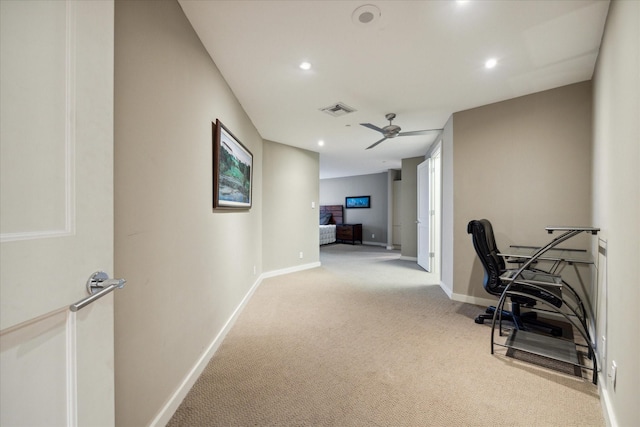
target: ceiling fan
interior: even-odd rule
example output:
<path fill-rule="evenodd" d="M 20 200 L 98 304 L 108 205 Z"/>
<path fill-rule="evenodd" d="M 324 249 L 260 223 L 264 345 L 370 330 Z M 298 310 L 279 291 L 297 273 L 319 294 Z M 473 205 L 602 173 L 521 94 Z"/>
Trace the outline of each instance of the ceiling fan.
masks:
<path fill-rule="evenodd" d="M 373 148 L 385 140 L 390 138 L 394 138 L 398 136 L 409 136 L 424 135 L 433 132 L 437 131 L 441 131 L 443 129 L 433 129 L 417 131 L 402 132 L 400 127 L 392 124 L 392 120 L 396 117 L 396 113 L 389 113 L 384 116 L 389 121 L 389 125 L 381 128 L 369 123 L 361 123 L 362 126 L 366 127 L 381 133 L 385 137 L 366 148 L 367 150 Z"/>

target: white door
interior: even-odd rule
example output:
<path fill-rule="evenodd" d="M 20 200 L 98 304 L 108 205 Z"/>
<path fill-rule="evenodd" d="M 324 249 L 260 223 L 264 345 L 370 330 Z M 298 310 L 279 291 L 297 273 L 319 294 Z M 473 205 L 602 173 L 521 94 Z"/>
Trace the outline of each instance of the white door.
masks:
<path fill-rule="evenodd" d="M 431 272 L 431 243 L 430 228 L 431 214 L 430 199 L 431 189 L 430 185 L 431 177 L 431 161 L 428 159 L 418 165 L 417 170 L 417 205 L 418 209 L 417 216 L 417 252 L 418 264 L 427 271 Z"/>
<path fill-rule="evenodd" d="M 113 276 L 113 71 L 114 1 L 23 1 L 1 0 L 0 5 L 0 88 L 1 209 L 0 238 L 0 426 L 106 426 L 114 424 L 113 293 L 105 296 L 77 312 L 70 312 L 69 305 L 87 296 L 85 282 L 94 271 L 103 270 Z"/>

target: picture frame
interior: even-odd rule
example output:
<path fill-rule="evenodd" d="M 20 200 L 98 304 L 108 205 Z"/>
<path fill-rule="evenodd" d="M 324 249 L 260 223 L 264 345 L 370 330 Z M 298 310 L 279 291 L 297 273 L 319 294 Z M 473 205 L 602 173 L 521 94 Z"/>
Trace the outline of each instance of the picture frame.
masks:
<path fill-rule="evenodd" d="M 224 126 L 220 120 L 216 119 L 216 123 L 212 123 L 213 137 L 213 209 L 250 209 L 252 205 L 252 185 L 253 155 L 233 134 L 229 129 Z"/>
<path fill-rule="evenodd" d="M 358 208 L 371 208 L 370 196 L 346 196 L 345 199 L 345 206 L 347 209 Z"/>

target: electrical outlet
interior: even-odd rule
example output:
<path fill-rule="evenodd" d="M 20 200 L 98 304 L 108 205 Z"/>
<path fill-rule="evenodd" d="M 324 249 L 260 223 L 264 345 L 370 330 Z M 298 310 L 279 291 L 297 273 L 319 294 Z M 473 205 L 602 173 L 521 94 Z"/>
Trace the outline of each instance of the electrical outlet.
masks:
<path fill-rule="evenodd" d="M 257 273 L 257 268 L 254 264 L 253 269 L 253 274 L 256 275 Z"/>
<path fill-rule="evenodd" d="M 371 235 L 372 239 L 375 239 L 375 234 L 373 234 Z"/>
<path fill-rule="evenodd" d="M 302 259 L 303 259 L 303 254 L 302 250 L 299 254 L 299 258 Z"/>
<path fill-rule="evenodd" d="M 312 201 L 311 204 L 311 208 L 314 209 L 315 207 L 315 201 Z"/>

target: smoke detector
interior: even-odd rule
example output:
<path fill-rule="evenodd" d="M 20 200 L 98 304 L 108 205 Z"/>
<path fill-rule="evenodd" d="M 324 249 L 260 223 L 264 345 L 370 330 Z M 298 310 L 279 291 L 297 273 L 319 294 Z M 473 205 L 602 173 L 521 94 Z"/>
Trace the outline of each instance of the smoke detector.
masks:
<path fill-rule="evenodd" d="M 356 8 L 352 14 L 352 20 L 356 25 L 361 26 L 369 26 L 375 24 L 380 19 L 381 15 L 381 11 L 377 6 L 368 4 Z"/>
<path fill-rule="evenodd" d="M 357 110 L 341 102 L 337 102 L 325 107 L 319 110 L 322 111 L 332 116 L 336 117 L 340 117 L 353 112 L 357 111 Z"/>

